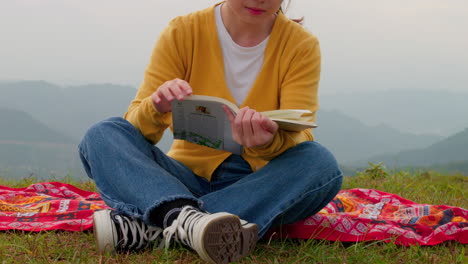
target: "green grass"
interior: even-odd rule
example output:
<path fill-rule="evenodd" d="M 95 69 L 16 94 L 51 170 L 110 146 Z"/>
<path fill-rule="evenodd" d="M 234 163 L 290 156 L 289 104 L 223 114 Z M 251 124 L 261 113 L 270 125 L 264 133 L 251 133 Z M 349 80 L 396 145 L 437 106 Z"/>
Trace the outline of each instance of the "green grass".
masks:
<path fill-rule="evenodd" d="M 378 241 L 369 242 L 351 243 L 332 242 L 320 240 L 278 239 L 271 240 L 261 239 L 254 253 L 238 263 L 361 263 L 393 263 L 397 264 L 406 263 L 419 263 L 423 264 L 436 263 L 468 263 L 468 256 L 467 245 L 454 242 L 445 243 L 435 246 L 416 246 L 406 247 Z M 100 256 L 95 250 L 93 232 L 64 232 L 58 231 L 37 233 L 17 231 L 0 232 L 0 263 L 175 263 L 179 264 L 192 263 L 202 263 L 196 254 L 189 250 L 180 246 L 176 246 L 168 250 L 153 248 L 138 253 Z M 358 188 L 371 188 L 395 194 L 418 203 L 451 205 L 464 208 L 468 207 L 467 191 L 468 187 L 468 177 L 461 175 L 443 175 L 427 172 L 408 172 L 402 171 L 394 172 L 388 171 L 380 164 L 371 164 L 369 168 L 353 177 L 345 177 L 343 189 Z M 58 181 L 74 184 L 80 188 L 92 191 L 96 190 L 94 184 L 89 181 L 76 182 L 68 176 L 62 179 L 51 179 Z M 34 177 L 20 180 L 0 180 L 0 185 L 6 185 L 12 187 L 23 187 L 35 182 Z"/>

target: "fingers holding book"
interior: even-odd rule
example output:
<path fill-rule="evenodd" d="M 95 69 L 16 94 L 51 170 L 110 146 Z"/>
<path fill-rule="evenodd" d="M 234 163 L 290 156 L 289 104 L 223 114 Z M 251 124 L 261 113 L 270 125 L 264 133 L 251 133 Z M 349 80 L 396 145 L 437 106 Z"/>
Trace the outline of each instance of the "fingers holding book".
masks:
<path fill-rule="evenodd" d="M 192 94 L 192 89 L 190 85 L 184 80 L 176 78 L 176 79 L 166 82 L 157 89 L 151 96 L 153 104 L 156 110 L 160 113 L 164 113 L 171 112 L 171 102 L 175 99 L 180 101 L 184 99 L 188 95 Z"/>
<path fill-rule="evenodd" d="M 241 108 L 236 115 L 227 107 L 223 105 L 223 108 L 227 115 L 231 124 L 232 134 L 234 140 L 241 145 L 248 147 L 252 147 L 261 146 L 271 141 L 278 128 L 278 124 L 255 110 L 248 107 Z"/>

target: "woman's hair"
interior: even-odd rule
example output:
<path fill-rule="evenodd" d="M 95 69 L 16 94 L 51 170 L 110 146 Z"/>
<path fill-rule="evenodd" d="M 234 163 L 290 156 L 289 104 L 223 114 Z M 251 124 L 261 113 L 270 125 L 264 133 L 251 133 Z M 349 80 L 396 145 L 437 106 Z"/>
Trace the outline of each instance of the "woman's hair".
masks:
<path fill-rule="evenodd" d="M 284 0 L 282 6 L 281 6 L 279 11 L 284 14 L 286 13 L 291 3 L 291 0 Z M 300 17 L 302 18 L 289 18 L 293 21 L 302 25 L 304 20 L 304 17 Z M 286 1 L 286 4 L 283 4 L 285 3 Z"/>

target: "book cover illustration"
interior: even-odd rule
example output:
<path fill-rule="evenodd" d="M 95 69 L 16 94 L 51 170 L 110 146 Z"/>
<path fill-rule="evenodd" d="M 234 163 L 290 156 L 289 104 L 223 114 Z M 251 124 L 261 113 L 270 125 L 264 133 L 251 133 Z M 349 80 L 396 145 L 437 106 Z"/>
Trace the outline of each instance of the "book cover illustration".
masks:
<path fill-rule="evenodd" d="M 174 138 L 183 140 L 215 149 L 228 151 L 240 155 L 242 152 L 242 147 L 232 139 L 232 133 L 229 121 L 222 108 L 222 104 L 214 102 L 204 102 L 187 100 L 182 102 L 175 100 L 172 104 L 173 126 Z"/>

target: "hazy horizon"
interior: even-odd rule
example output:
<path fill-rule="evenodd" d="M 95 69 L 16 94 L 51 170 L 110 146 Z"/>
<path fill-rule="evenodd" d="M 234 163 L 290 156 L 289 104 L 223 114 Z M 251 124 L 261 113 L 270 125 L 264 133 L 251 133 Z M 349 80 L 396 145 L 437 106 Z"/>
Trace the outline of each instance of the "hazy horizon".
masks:
<path fill-rule="evenodd" d="M 381 90 L 404 89 L 419 90 L 468 91 L 468 53 L 465 49 L 468 45 L 468 15 L 468 2 L 460 0 L 437 1 L 433 0 L 416 0 L 408 1 L 398 0 L 387 2 L 364 0 L 348 2 L 334 0 L 326 1 L 297 1 L 293 1 L 288 16 L 292 17 L 305 17 L 305 27 L 318 36 L 321 43 L 323 58 L 323 71 L 320 91 L 324 93 L 341 93 L 368 90 Z M 159 34 L 172 18 L 207 7 L 220 1 L 200 0 L 195 2 L 178 0 L 168 1 L 145 1 L 131 2 L 120 0 L 83 1 L 34 0 L 17 0 L 3 2 L 0 14 L 1 47 L 0 52 L 0 80 L 43 80 L 61 85 L 76 85 L 90 83 L 112 83 L 137 87 L 140 83 L 154 44 Z"/>

